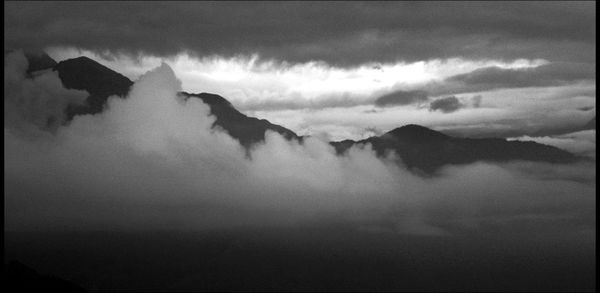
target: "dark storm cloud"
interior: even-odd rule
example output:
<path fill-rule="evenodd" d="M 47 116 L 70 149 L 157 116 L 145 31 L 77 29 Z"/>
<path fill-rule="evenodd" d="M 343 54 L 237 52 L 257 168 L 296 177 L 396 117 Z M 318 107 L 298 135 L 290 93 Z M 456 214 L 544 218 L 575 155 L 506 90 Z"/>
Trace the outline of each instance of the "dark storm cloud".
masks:
<path fill-rule="evenodd" d="M 375 105 L 381 107 L 393 106 L 398 105 L 407 105 L 420 102 L 426 101 L 428 98 L 427 92 L 419 90 L 413 91 L 404 91 L 400 90 L 381 96 L 375 100 Z"/>
<path fill-rule="evenodd" d="M 7 2 L 5 6 L 5 48 L 35 48 L 49 46 L 74 46 L 99 52 L 165 55 L 175 54 L 184 49 L 199 55 L 229 55 L 259 53 L 262 57 L 297 62 L 312 60 L 324 60 L 331 64 L 350 65 L 373 61 L 418 60 L 451 57 L 484 58 L 543 58 L 552 60 L 588 62 L 595 59 L 595 2 L 508 3 L 474 2 L 449 3 L 445 2 L 312 3 L 306 2 L 267 3 L 263 2 L 244 3 L 188 2 L 92 2 L 81 3 L 65 2 Z"/>
<path fill-rule="evenodd" d="M 434 101 L 430 103 L 430 105 L 429 109 L 432 111 L 436 111 L 438 110 L 447 113 L 453 112 L 458 110 L 462 107 L 464 106 L 455 96 L 451 96 L 449 97 L 441 98 Z"/>

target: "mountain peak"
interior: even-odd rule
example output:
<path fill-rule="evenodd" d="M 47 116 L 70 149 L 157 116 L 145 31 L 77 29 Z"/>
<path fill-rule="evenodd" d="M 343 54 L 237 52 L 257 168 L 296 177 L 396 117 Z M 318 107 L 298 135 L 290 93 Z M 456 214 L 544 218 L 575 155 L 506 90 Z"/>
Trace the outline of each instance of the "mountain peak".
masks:
<path fill-rule="evenodd" d="M 226 99 L 219 95 L 207 93 L 203 92 L 198 94 L 194 93 L 190 93 L 183 91 L 182 90 L 181 94 L 187 97 L 194 97 L 199 98 L 205 103 L 211 106 L 226 106 L 233 107 L 231 103 Z"/>
<path fill-rule="evenodd" d="M 55 70 L 62 71 L 60 70 L 64 68 L 68 68 L 72 70 L 76 70 L 82 73 L 87 73 L 91 70 L 93 74 L 97 74 L 100 72 L 106 74 L 110 74 L 115 76 L 119 76 L 126 79 L 127 78 L 113 70 L 88 57 L 84 56 L 78 57 L 61 61 L 55 66 Z"/>
<path fill-rule="evenodd" d="M 431 175 L 440 167 L 451 164 L 468 164 L 479 161 L 506 162 L 512 160 L 523 160 L 556 163 L 568 163 L 577 160 L 576 156 L 554 147 L 531 142 L 509 141 L 502 139 L 473 139 L 452 137 L 440 132 L 415 124 L 408 124 L 390 131 L 381 136 L 376 136 L 360 141 L 347 140 L 340 142 L 331 142 L 337 153 L 343 153 L 354 145 L 370 143 L 378 156 L 384 156 L 390 152 L 395 152 L 401 160 L 409 169 Z M 84 89 L 89 92 L 88 105 L 69 111 L 69 116 L 101 112 L 108 96 L 113 95 L 125 96 L 133 83 L 129 79 L 91 59 L 86 57 L 81 57 L 63 61 L 54 66 L 66 88 Z M 278 132 L 287 139 L 301 141 L 303 139 L 292 131 L 279 125 L 273 124 L 266 120 L 247 116 L 239 111 L 226 99 L 216 94 L 179 92 L 184 96 L 198 98 L 210 106 L 211 114 L 216 117 L 212 127 L 220 127 L 248 149 L 256 143 L 264 141 L 266 130 Z"/>
<path fill-rule="evenodd" d="M 78 57 L 77 57 L 65 60 L 63 61 L 83 61 L 88 62 L 99 63 L 86 56 L 80 56 Z"/>
<path fill-rule="evenodd" d="M 101 112 L 107 98 L 112 95 L 125 96 L 129 90 L 133 82 L 126 77 L 115 71 L 85 56 L 64 60 L 55 65 L 53 70 L 57 71 L 64 86 L 69 89 L 86 90 L 90 95 L 87 100 L 88 105 L 74 109 L 67 115 L 70 117 L 77 114 L 90 113 L 97 113 Z"/>
<path fill-rule="evenodd" d="M 92 95 L 99 93 L 109 93 L 126 91 L 133 83 L 131 80 L 117 72 L 85 56 L 64 60 L 58 63 L 53 69 L 58 72 L 65 87 L 83 90 L 87 90 Z"/>
<path fill-rule="evenodd" d="M 392 137 L 396 139 L 416 141 L 444 140 L 450 138 L 450 137 L 440 132 L 430 129 L 426 127 L 414 124 L 408 124 L 390 131 L 385 134 L 384 133 L 384 137 Z"/>

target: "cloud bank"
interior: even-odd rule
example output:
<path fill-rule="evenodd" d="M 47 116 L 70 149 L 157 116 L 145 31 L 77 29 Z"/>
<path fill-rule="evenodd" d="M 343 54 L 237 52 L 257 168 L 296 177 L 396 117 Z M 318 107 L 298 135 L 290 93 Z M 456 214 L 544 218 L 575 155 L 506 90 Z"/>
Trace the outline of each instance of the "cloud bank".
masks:
<path fill-rule="evenodd" d="M 58 127 L 53 134 L 26 138 L 5 118 L 4 142 L 5 154 L 5 230 L 162 230 L 195 230 L 250 225 L 293 225 L 305 222 L 346 222 L 369 227 L 378 226 L 399 233 L 434 235 L 453 235 L 467 231 L 523 231 L 561 237 L 580 235 L 587 239 L 595 234 L 595 163 L 570 166 L 516 164 L 502 165 L 479 164 L 446 168 L 441 177 L 424 178 L 413 175 L 389 160 L 377 158 L 369 147 L 351 149 L 346 156 L 337 156 L 328 142 L 309 137 L 303 144 L 287 141 L 275 133 L 268 133 L 264 144 L 256 146 L 248 156 L 240 144 L 225 133 L 211 128 L 214 118 L 209 113 L 209 107 L 197 99 L 176 96 L 182 85 L 168 65 L 163 64 L 138 79 L 126 99 L 110 98 L 105 111 L 96 115 L 77 116 L 67 125 Z M 16 91 L 13 96 L 27 100 L 30 92 Z M 23 71 L 22 67 L 12 68 L 5 62 L 5 71 Z"/>

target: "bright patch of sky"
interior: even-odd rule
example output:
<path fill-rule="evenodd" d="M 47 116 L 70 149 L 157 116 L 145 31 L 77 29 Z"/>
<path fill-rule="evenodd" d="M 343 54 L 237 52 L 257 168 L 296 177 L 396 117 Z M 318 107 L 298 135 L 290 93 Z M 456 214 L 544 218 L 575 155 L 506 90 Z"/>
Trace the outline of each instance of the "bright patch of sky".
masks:
<path fill-rule="evenodd" d="M 595 108 L 595 85 L 583 83 L 560 86 L 504 89 L 454 95 L 460 100 L 462 107 L 454 113 L 444 113 L 429 110 L 428 101 L 401 106 L 378 108 L 372 102 L 379 96 L 400 89 L 414 89 L 431 82 L 441 81 L 451 76 L 470 72 L 477 69 L 493 66 L 508 69 L 537 67 L 550 62 L 540 59 L 533 60 L 521 59 L 509 61 L 492 60 L 438 59 L 408 63 L 371 63 L 349 68 L 333 67 L 324 62 L 290 63 L 262 59 L 257 55 L 224 58 L 217 56 L 197 58 L 185 53 L 167 58 L 144 56 L 133 57 L 125 55 L 113 56 L 70 48 L 47 48 L 48 55 L 59 61 L 80 56 L 89 57 L 135 81 L 140 75 L 164 62 L 170 65 L 182 83 L 183 90 L 194 93 L 206 92 L 220 95 L 226 98 L 239 110 L 251 116 L 262 118 L 291 129 L 301 135 L 311 135 L 324 136 L 333 140 L 360 139 L 379 134 L 403 125 L 413 123 L 444 130 L 460 129 L 468 136 L 471 130 L 475 135 L 494 136 L 517 127 L 531 131 L 554 125 L 574 125 L 583 124 L 595 115 L 594 111 L 580 111 L 581 108 Z"/>
<path fill-rule="evenodd" d="M 149 56 L 134 58 L 127 56 L 104 56 L 88 51 L 60 48 L 49 48 L 48 53 L 55 59 L 62 60 L 79 56 L 87 56 L 123 74 L 133 80 L 137 79 L 141 74 L 159 65 L 163 61 L 170 65 L 182 81 L 183 89 L 189 92 L 208 92 L 222 95 L 242 110 L 246 109 L 261 110 L 260 105 L 272 102 L 285 102 L 296 103 L 300 100 L 309 103 L 342 96 L 351 97 L 356 100 L 372 98 L 394 89 L 422 84 L 433 81 L 440 81 L 450 76 L 469 72 L 479 68 L 494 66 L 508 69 L 534 67 L 549 63 L 543 59 L 532 60 L 520 59 L 507 62 L 495 60 L 468 60 L 456 58 L 443 60 L 439 59 L 409 63 L 371 63 L 349 68 L 332 67 L 323 62 L 312 62 L 296 64 L 261 59 L 258 55 L 242 56 L 231 58 L 210 57 L 196 58 L 184 53 L 167 59 Z"/>

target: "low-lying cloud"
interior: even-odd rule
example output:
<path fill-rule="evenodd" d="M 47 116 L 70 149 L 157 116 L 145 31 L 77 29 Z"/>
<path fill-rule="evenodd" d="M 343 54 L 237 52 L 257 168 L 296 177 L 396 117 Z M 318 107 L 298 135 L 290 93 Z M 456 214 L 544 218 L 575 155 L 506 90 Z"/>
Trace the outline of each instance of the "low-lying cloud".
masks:
<path fill-rule="evenodd" d="M 458 110 L 464 106 L 459 100 L 458 98 L 454 96 L 449 96 L 451 97 L 448 97 L 437 99 L 431 102 L 429 108 L 432 111 L 438 111 L 438 110 L 442 112 L 447 113 L 453 112 Z M 478 103 L 477 100 L 476 103 Z"/>
<path fill-rule="evenodd" d="M 495 66 L 477 69 L 471 72 L 457 75 L 447 78 L 446 82 L 451 83 L 458 83 L 452 91 L 463 92 L 471 92 L 489 90 L 501 88 L 537 87 L 550 86 L 557 86 L 570 84 L 580 82 L 593 82 L 595 79 L 595 64 L 556 62 L 528 68 L 502 68 Z"/>
<path fill-rule="evenodd" d="M 589 157 L 595 159 L 596 151 L 596 130 L 583 130 L 579 131 L 555 136 L 544 136 L 536 137 L 524 136 L 513 139 L 517 140 L 534 141 L 540 143 L 550 145 L 566 150 L 575 154 Z"/>
<path fill-rule="evenodd" d="M 404 105 L 414 104 L 427 101 L 428 100 L 428 96 L 427 92 L 421 90 L 407 91 L 400 90 L 387 94 L 383 95 L 375 100 L 375 105 L 381 107 Z"/>
<path fill-rule="evenodd" d="M 84 91 L 65 89 L 56 72 L 44 72 L 26 79 L 27 75 L 28 62 L 22 52 L 5 53 L 4 80 L 4 104 L 5 128 L 7 124 L 16 127 L 32 127 L 38 129 L 55 131 L 65 120 L 65 109 L 70 105 L 76 105 L 84 103 L 88 94 Z"/>
<path fill-rule="evenodd" d="M 246 153 L 239 143 L 224 132 L 211 128 L 214 117 L 210 115 L 209 107 L 198 99 L 176 96 L 182 85 L 168 65 L 164 64 L 144 75 L 135 83 L 126 99 L 110 97 L 105 111 L 96 115 L 77 116 L 67 125 L 57 127 L 54 134 L 26 138 L 5 118 L 4 140 L 5 154 L 5 230 L 89 229 L 104 230 L 210 229 L 244 225 L 292 225 L 302 222 L 339 221 L 354 223 L 358 226 L 383 226 L 399 233 L 450 235 L 464 231 L 517 231 L 558 235 L 593 235 L 595 231 L 595 163 L 568 166 L 538 164 L 539 174 L 535 168 L 524 168 L 522 164 L 495 165 L 482 163 L 461 167 L 447 167 L 438 178 L 423 178 L 410 173 L 390 160 L 376 157 L 369 147 L 351 149 L 345 156 L 338 156 L 328 142 L 308 137 L 302 144 L 286 140 L 276 133 L 267 133 L 265 142 Z M 27 100 L 29 91 L 16 91 L 12 96 Z M 5 71 L 19 71 L 23 68 L 8 68 L 5 62 Z"/>

